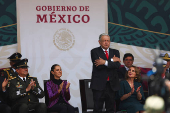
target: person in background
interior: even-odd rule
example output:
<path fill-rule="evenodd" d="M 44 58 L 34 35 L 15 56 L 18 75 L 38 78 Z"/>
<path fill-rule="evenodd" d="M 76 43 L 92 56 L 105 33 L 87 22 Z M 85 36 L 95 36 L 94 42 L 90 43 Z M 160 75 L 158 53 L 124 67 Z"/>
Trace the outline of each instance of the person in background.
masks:
<path fill-rule="evenodd" d="M 141 75 L 140 74 L 140 70 L 135 66 L 131 66 L 125 76 L 125 80 L 121 81 L 120 84 L 120 89 L 118 93 L 118 95 L 121 101 L 120 104 L 120 109 L 122 110 L 126 110 L 127 112 L 128 113 L 136 113 L 143 112 L 144 110 L 143 105 L 138 101 L 143 100 L 145 100 L 145 97 L 144 96 L 142 84 L 140 83 L 140 79 Z"/>
<path fill-rule="evenodd" d="M 69 91 L 70 84 L 69 82 L 61 80 L 62 72 L 62 70 L 60 66 L 61 65 L 55 64 L 51 67 L 50 76 L 50 81 L 47 82 L 46 85 L 49 101 L 48 105 L 47 108 L 48 106 L 48 111 L 52 112 L 69 113 L 75 113 L 74 108 L 74 107 L 70 105 L 68 101 L 70 100 L 70 89 Z"/>
<path fill-rule="evenodd" d="M 7 89 L 8 79 L 1 77 L 0 78 L 0 112 L 3 113 L 11 113 L 11 109 L 7 103 L 8 93 Z"/>
<path fill-rule="evenodd" d="M 7 79 L 11 79 L 12 77 L 16 77 L 17 75 L 14 65 L 15 64 L 19 61 L 20 61 L 20 60 L 22 56 L 20 53 L 16 52 L 17 53 L 14 53 L 9 57 L 8 58 L 10 62 L 10 66 L 12 67 L 2 69 L 1 74 L 1 76 Z"/>
<path fill-rule="evenodd" d="M 160 53 L 160 58 L 164 59 L 163 60 L 162 64 L 164 68 L 161 76 L 163 79 L 167 78 L 165 79 L 170 79 L 170 53 Z M 158 65 L 154 62 L 153 66 L 155 67 L 156 66 L 157 69 L 157 66 L 156 65 Z"/>
<path fill-rule="evenodd" d="M 163 72 L 161 76 L 163 78 L 165 78 L 170 79 L 170 68 L 169 70 L 170 66 L 170 61 L 167 61 L 167 62 L 163 70 Z"/>
<path fill-rule="evenodd" d="M 126 73 L 133 64 L 134 60 L 134 56 L 130 53 L 126 53 L 126 55 L 125 53 L 123 59 L 124 67 L 119 68 L 118 72 L 119 78 L 120 79 L 125 79 L 125 75 Z"/>

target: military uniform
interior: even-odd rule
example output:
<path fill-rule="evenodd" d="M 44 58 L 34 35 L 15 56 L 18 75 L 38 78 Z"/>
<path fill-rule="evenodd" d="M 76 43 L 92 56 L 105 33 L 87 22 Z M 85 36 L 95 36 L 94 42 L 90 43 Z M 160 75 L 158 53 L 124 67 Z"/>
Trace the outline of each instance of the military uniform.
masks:
<path fill-rule="evenodd" d="M 17 72 L 13 72 L 15 71 L 11 68 L 13 67 L 9 68 L 2 69 L 1 74 L 1 76 L 5 78 L 10 79 L 14 77 L 18 76 Z"/>
<path fill-rule="evenodd" d="M 17 75 L 18 74 L 14 71 L 15 69 L 13 67 L 14 64 L 20 61 L 20 58 L 23 56 L 19 53 L 17 52 L 11 55 L 11 56 L 7 58 L 8 60 L 9 58 L 11 67 L 2 69 L 1 71 L 0 69 L 1 74 L 0 75 L 5 78 L 10 79 L 13 77 L 16 77 Z"/>
<path fill-rule="evenodd" d="M 26 81 L 24 82 L 19 75 L 15 77 L 14 77 L 10 80 L 9 93 L 10 94 L 9 97 L 11 99 L 12 103 L 12 111 L 18 113 L 26 113 L 30 110 L 35 110 L 36 112 L 37 113 L 46 113 L 46 107 L 45 103 L 39 103 L 39 99 L 37 98 L 43 98 L 44 96 L 44 92 L 41 87 L 40 87 L 36 77 L 34 77 L 26 76 Z M 34 88 L 27 92 L 26 93 L 26 89 L 33 79 L 34 82 L 35 80 Z M 26 65 L 24 64 L 22 64 L 22 59 L 19 63 L 19 65 L 24 66 Z M 18 65 L 17 63 L 16 65 Z"/>
<path fill-rule="evenodd" d="M 25 82 L 18 76 L 19 77 L 15 77 L 10 80 L 10 85 L 9 90 L 10 96 L 9 96 L 12 101 L 12 111 L 17 111 L 19 106 L 21 106 L 23 104 L 27 104 L 29 110 L 34 109 L 34 107 L 38 105 L 39 103 L 39 99 L 37 98 L 42 98 L 44 97 L 44 93 L 37 80 L 37 78 L 33 77 L 28 77 L 26 78 L 26 82 Z M 31 80 L 32 78 L 34 82 L 35 80 L 36 87 L 35 85 L 34 89 L 27 92 L 26 91 L 27 86 L 30 84 Z"/>
<path fill-rule="evenodd" d="M 6 69 L 2 69 L 1 74 L 1 76 L 7 79 L 11 79 L 11 78 L 19 76 L 17 75 L 19 74 L 15 71 L 14 73 L 14 70 L 11 68 L 4 68 Z M 26 76 L 31 76 L 29 74 Z"/>

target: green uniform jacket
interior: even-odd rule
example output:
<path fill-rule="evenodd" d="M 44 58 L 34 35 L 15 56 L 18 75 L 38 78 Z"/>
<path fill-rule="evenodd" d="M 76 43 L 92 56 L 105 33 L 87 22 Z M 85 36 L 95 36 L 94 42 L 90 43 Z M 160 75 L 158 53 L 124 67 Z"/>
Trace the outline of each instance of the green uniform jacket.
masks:
<path fill-rule="evenodd" d="M 38 97 L 39 98 L 43 98 L 44 96 L 44 92 L 41 87 L 40 87 L 36 77 L 31 77 L 27 76 L 26 83 L 18 76 L 16 77 L 15 77 L 10 80 L 9 93 L 10 94 L 9 97 L 11 99 L 12 103 L 12 105 L 14 105 L 18 103 L 38 103 L 39 101 Z M 34 82 L 35 80 L 35 84 L 36 84 L 33 90 L 31 89 L 30 91 L 26 92 L 26 89 L 29 84 L 30 84 L 31 80 L 32 78 Z"/>

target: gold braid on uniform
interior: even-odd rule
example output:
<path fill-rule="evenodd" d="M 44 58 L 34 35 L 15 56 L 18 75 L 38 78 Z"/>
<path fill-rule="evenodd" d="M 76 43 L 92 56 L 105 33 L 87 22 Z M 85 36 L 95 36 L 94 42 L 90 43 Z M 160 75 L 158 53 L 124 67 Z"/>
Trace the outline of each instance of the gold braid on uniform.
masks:
<path fill-rule="evenodd" d="M 7 72 L 8 78 L 9 79 L 11 79 L 12 78 L 9 73 L 8 70 L 11 70 L 9 68 L 5 69 L 2 69 Z"/>

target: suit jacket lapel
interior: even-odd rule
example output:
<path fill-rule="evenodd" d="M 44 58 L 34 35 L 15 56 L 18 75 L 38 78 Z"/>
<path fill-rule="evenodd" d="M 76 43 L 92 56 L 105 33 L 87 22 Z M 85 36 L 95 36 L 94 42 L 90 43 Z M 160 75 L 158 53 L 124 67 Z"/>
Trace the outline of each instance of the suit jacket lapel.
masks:
<path fill-rule="evenodd" d="M 100 46 L 99 48 L 99 53 L 100 51 L 99 55 L 101 55 L 102 59 L 107 60 L 106 56 L 102 48 Z"/>
<path fill-rule="evenodd" d="M 127 71 L 125 67 L 123 67 L 123 71 L 124 77 Z"/>
<path fill-rule="evenodd" d="M 111 59 L 114 55 L 111 49 L 109 47 L 109 59 Z"/>
<path fill-rule="evenodd" d="M 125 73 L 127 71 L 125 67 L 124 68 Z"/>

